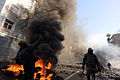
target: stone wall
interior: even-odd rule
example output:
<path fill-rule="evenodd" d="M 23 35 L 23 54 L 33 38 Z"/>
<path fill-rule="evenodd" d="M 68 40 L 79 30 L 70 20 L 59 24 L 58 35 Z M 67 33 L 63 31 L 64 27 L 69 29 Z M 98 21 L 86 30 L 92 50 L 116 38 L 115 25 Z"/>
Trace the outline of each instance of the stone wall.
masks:
<path fill-rule="evenodd" d="M 13 48 L 12 44 L 14 43 L 14 38 L 5 36 L 6 37 L 0 36 L 0 60 L 3 61 L 8 61 L 6 60 L 11 59 L 15 57 L 16 55 L 16 51 L 18 51 L 14 48 L 15 46 L 15 44 Z"/>

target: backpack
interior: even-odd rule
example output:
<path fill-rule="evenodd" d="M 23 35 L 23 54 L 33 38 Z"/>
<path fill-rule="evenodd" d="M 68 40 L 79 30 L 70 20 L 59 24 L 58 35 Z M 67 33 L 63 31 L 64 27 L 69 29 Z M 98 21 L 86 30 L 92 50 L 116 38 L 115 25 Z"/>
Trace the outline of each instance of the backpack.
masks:
<path fill-rule="evenodd" d="M 87 58 L 86 62 L 87 66 L 92 67 L 96 66 L 96 55 L 94 54 L 87 54 L 87 56 L 86 54 Z"/>
<path fill-rule="evenodd" d="M 22 50 L 17 53 L 16 60 L 16 64 L 21 65 L 25 64 L 24 63 L 25 56 L 27 55 L 27 50 L 26 52 L 27 49 L 26 48 Z"/>
<path fill-rule="evenodd" d="M 92 73 L 97 73 L 98 72 L 98 68 L 95 66 L 97 65 L 96 56 L 95 54 L 89 54 L 85 55 L 87 56 L 86 64 L 87 68 L 87 71 L 94 72 Z"/>

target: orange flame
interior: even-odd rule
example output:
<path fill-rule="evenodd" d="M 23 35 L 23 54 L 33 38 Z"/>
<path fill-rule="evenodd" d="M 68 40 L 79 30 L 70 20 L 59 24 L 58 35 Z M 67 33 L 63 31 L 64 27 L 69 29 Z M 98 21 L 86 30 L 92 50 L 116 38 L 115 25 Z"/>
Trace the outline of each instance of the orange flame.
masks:
<path fill-rule="evenodd" d="M 46 67 L 43 63 L 43 61 L 44 60 L 40 59 L 35 63 L 35 67 L 40 67 L 41 69 L 41 70 L 35 73 L 34 74 L 34 79 L 37 79 L 37 74 L 40 74 L 41 76 L 42 77 L 38 80 L 50 80 L 53 75 L 54 74 L 48 74 L 48 76 L 46 76 L 47 72 L 46 73 L 46 69 L 51 69 L 52 68 L 52 64 L 53 63 L 49 62 Z M 25 72 L 24 71 L 23 65 L 19 65 L 15 64 L 16 65 L 9 65 L 9 68 L 5 69 L 8 71 L 13 71 L 15 76 L 18 76 L 20 72 L 21 71 Z"/>
<path fill-rule="evenodd" d="M 20 71 L 24 71 L 23 66 L 22 64 L 21 66 L 17 64 L 13 65 L 9 65 L 9 68 L 5 69 L 8 71 L 13 71 L 15 76 L 18 76 L 20 72 Z"/>
<path fill-rule="evenodd" d="M 35 63 L 35 67 L 39 67 L 42 68 L 41 71 L 36 72 L 38 73 L 34 73 L 34 79 L 37 79 L 37 74 L 38 74 L 42 75 L 40 79 L 38 80 L 50 80 L 50 79 L 53 75 L 54 74 L 49 74 L 46 78 L 46 73 L 47 75 L 46 70 L 47 69 L 51 69 L 52 67 L 52 63 L 49 62 L 47 66 L 44 66 L 43 61 L 44 60 L 40 59 Z"/>

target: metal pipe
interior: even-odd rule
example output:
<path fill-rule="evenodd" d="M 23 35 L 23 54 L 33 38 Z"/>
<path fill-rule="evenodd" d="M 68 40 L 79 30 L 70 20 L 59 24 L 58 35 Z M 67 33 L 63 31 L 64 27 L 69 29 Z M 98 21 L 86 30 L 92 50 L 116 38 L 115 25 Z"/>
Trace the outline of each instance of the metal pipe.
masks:
<path fill-rule="evenodd" d="M 76 72 L 69 76 L 65 79 L 63 80 L 68 80 L 74 76 L 81 71 L 76 71 Z"/>

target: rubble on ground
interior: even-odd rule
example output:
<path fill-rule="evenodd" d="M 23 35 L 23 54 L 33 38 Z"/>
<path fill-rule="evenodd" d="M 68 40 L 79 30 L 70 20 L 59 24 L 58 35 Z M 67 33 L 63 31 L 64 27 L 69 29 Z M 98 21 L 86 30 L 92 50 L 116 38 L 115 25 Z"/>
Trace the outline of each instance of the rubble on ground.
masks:
<path fill-rule="evenodd" d="M 57 64 L 55 68 L 53 69 L 56 73 L 57 75 L 63 77 L 64 79 L 65 80 L 86 80 L 86 78 L 85 74 L 82 74 L 82 71 L 81 64 Z M 116 73 L 119 73 L 115 71 L 120 71 L 116 69 L 115 69 L 110 72 L 110 71 L 107 70 L 109 69 L 105 69 L 105 71 L 100 74 L 102 75 L 96 74 L 96 80 L 120 80 L 120 75 Z M 1 69 L 0 70 L 1 70 L 2 70 L 2 67 L 6 67 L 6 65 L 10 64 L 8 63 L 0 63 L 0 67 Z M 0 75 L 0 80 L 4 80 L 1 78 L 4 77 L 3 73 L 0 71 Z"/>
<path fill-rule="evenodd" d="M 82 71 L 81 64 L 68 64 L 70 65 L 66 64 L 68 65 L 64 64 L 58 64 L 54 70 L 56 71 L 58 75 L 62 76 L 65 80 L 86 80 L 86 78 L 85 74 L 82 74 Z M 104 69 L 106 70 L 102 72 L 100 76 L 99 72 L 97 75 L 96 73 L 96 80 L 120 80 L 120 75 L 115 72 L 113 72 L 117 70 L 117 71 L 120 71 L 118 70 L 117 69 L 115 70 L 109 71 L 108 69 Z M 72 78 L 66 79 L 69 77 L 70 77 L 71 75 L 71 77 Z M 75 75 L 72 74 L 76 73 Z M 73 75 L 72 77 L 71 74 L 72 75 Z"/>

